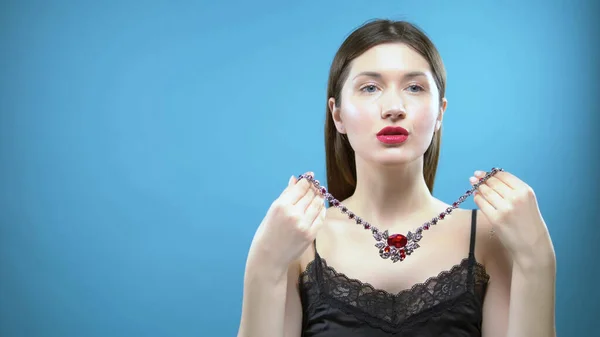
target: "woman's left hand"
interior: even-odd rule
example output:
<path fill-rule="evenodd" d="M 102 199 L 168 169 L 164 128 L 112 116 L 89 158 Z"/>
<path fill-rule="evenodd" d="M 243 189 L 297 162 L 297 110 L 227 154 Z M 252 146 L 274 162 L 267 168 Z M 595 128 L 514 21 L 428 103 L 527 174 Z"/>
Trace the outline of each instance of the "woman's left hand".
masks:
<path fill-rule="evenodd" d="M 514 262 L 523 270 L 527 270 L 555 263 L 554 251 L 548 230 L 539 209 L 535 194 L 532 188 L 515 176 L 505 171 L 500 171 L 480 185 L 474 197 L 474 201 L 492 225 L 494 232 L 512 256 Z M 486 172 L 476 171 L 474 176 L 469 179 L 472 185 L 485 176 Z"/>

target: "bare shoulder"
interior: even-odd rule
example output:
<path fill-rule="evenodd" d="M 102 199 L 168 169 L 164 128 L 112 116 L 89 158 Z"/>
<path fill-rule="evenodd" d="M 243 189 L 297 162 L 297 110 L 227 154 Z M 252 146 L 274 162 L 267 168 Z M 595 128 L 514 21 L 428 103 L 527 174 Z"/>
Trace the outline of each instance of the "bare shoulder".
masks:
<path fill-rule="evenodd" d="M 484 214 L 478 209 L 459 208 L 454 211 L 452 216 L 454 219 L 452 225 L 447 227 L 446 236 L 451 236 L 456 243 L 461 242 L 460 247 L 469 248 L 472 231 L 472 221 L 475 220 L 475 241 L 474 252 L 476 261 L 481 264 L 487 269 L 488 264 L 498 253 L 503 254 L 503 247 L 497 238 L 491 234 L 493 228 L 490 222 Z"/>
<path fill-rule="evenodd" d="M 327 252 L 329 247 L 335 240 L 336 237 L 345 225 L 340 220 L 341 218 L 335 208 L 329 207 L 326 212 L 326 216 L 324 222 L 315 239 L 308 247 L 300 257 L 299 260 L 299 264 L 300 274 L 306 271 L 309 266 L 315 259 L 317 251 L 321 252 L 323 251 Z"/>

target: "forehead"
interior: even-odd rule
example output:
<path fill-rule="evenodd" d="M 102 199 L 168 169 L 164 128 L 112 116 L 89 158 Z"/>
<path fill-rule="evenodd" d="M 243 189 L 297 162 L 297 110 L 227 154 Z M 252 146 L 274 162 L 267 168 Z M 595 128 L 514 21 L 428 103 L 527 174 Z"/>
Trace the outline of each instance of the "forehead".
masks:
<path fill-rule="evenodd" d="M 369 49 L 361 55 L 353 60 L 350 72 L 350 79 L 354 75 L 364 71 L 371 71 L 383 73 L 402 73 L 418 71 L 424 72 L 428 77 L 432 77 L 430 67 L 426 59 L 417 52 L 407 45 L 402 43 L 388 43 L 375 46 Z"/>

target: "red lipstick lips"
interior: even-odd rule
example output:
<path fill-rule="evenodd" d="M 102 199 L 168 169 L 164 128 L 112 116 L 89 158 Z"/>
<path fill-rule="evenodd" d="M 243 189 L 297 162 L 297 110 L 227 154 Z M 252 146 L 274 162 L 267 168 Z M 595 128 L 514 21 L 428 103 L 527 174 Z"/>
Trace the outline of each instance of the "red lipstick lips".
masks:
<path fill-rule="evenodd" d="M 393 127 L 389 126 L 384 128 L 377 133 L 377 139 L 381 142 L 387 144 L 399 144 L 405 142 L 407 139 L 409 134 L 407 130 L 401 127 Z"/>

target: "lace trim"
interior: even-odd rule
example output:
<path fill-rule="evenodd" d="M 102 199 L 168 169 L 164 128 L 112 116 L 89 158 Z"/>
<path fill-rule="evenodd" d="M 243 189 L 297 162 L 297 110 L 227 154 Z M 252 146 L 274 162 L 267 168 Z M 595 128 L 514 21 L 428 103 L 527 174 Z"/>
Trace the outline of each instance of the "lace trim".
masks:
<path fill-rule="evenodd" d="M 326 260 L 321 258 L 317 254 L 315 259 L 308 264 L 305 270 L 300 275 L 300 282 L 302 290 L 302 298 L 305 308 L 305 316 L 309 317 L 315 305 L 322 303 L 326 303 L 356 317 L 374 327 L 389 332 L 396 332 L 400 329 L 405 329 L 415 324 L 438 317 L 459 304 L 474 300 L 479 311 L 489 277 L 483 265 L 475 261 L 472 271 L 472 278 L 474 293 L 467 286 L 469 258 L 465 258 L 459 263 L 448 270 L 442 271 L 436 276 L 429 277 L 426 281 L 414 285 L 395 294 L 374 287 L 370 284 L 346 276 L 327 264 Z M 315 264 L 321 261 L 319 268 Z M 322 277 L 322 283 L 317 282 Z M 320 276 L 318 269 L 322 270 Z"/>

